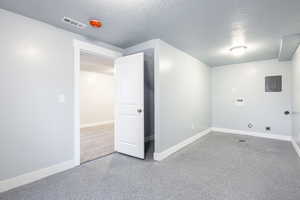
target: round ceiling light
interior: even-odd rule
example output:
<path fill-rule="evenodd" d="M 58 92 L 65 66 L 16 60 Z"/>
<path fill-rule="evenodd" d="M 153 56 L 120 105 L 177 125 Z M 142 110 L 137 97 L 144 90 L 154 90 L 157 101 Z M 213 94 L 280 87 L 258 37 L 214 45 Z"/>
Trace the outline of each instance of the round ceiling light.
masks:
<path fill-rule="evenodd" d="M 234 56 L 239 56 L 243 55 L 246 51 L 247 47 L 245 46 L 234 46 L 236 47 L 232 47 L 230 50 Z"/>
<path fill-rule="evenodd" d="M 97 20 L 90 20 L 89 23 L 93 28 L 99 28 L 103 26 L 101 25 L 103 25 L 101 21 Z"/>

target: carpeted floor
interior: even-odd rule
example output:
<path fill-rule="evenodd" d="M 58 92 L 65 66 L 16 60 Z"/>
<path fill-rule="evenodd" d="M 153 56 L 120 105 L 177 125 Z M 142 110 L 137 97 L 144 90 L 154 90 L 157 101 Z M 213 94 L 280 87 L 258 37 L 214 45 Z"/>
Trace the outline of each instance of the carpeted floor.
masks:
<path fill-rule="evenodd" d="M 73 169 L 25 186 L 0 194 L 0 200 L 90 200 L 206 200 L 300 200 L 300 161 L 289 142 L 218 133 L 211 133 L 161 162 L 157 162 L 150 160 L 141 160 L 115 153 Z M 244 138 L 244 142 L 239 140 Z"/>

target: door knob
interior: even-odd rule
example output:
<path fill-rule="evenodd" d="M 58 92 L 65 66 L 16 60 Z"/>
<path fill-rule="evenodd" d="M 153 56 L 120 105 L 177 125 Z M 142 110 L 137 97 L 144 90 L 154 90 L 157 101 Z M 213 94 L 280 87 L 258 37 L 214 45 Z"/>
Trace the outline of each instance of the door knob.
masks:
<path fill-rule="evenodd" d="M 290 111 L 285 111 L 284 113 L 285 115 L 289 115 L 290 113 Z"/>
<path fill-rule="evenodd" d="M 137 109 L 137 112 L 140 113 L 142 112 L 142 109 Z"/>

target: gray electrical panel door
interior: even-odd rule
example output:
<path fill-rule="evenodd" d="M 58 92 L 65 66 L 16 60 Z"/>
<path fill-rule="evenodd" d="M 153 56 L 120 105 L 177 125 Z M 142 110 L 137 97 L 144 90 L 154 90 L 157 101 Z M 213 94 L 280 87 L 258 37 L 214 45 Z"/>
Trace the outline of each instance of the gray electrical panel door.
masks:
<path fill-rule="evenodd" d="M 266 76 L 265 79 L 265 92 L 281 92 L 282 90 L 282 76 Z"/>

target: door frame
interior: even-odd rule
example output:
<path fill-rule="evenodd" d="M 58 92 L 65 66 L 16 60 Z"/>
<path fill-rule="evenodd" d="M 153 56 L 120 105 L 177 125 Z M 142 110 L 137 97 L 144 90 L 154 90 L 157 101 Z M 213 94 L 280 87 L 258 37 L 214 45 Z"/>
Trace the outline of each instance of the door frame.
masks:
<path fill-rule="evenodd" d="M 73 125 L 74 127 L 74 153 L 73 151 L 74 158 L 73 156 L 75 166 L 81 165 L 80 164 L 80 55 L 81 51 L 90 53 L 92 54 L 105 56 L 110 57 L 113 59 L 123 56 L 123 53 L 99 46 L 86 42 L 79 40 L 75 39 L 73 40 L 74 54 L 74 81 L 73 86 L 74 102 L 74 109 L 73 107 L 74 113 Z"/>

